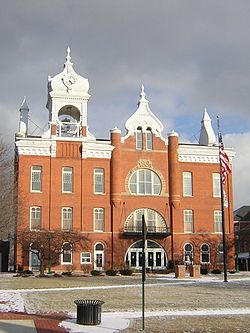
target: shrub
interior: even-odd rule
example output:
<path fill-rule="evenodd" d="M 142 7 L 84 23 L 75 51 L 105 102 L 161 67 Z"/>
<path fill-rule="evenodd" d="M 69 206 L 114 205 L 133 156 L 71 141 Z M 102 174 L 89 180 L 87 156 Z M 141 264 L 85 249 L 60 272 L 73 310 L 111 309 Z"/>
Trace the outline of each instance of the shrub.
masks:
<path fill-rule="evenodd" d="M 91 273 L 92 276 L 98 276 L 102 275 L 102 272 L 97 270 L 92 270 Z"/>
<path fill-rule="evenodd" d="M 121 269 L 120 272 L 121 275 L 130 276 L 134 273 L 133 272 L 131 269 Z"/>
<path fill-rule="evenodd" d="M 222 271 L 219 269 L 214 269 L 210 272 L 213 274 L 221 274 Z"/>
<path fill-rule="evenodd" d="M 114 269 L 110 269 L 106 271 L 106 275 L 109 276 L 116 276 L 118 272 L 118 270 Z"/>
<path fill-rule="evenodd" d="M 207 275 L 209 272 L 208 268 L 201 267 L 201 270 L 200 271 L 202 275 Z"/>

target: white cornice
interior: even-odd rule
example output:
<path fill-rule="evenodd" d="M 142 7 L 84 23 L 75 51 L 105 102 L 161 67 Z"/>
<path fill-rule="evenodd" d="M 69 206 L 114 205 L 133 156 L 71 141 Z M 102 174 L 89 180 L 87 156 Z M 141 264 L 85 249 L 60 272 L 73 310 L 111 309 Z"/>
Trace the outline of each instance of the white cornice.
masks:
<path fill-rule="evenodd" d="M 100 142 L 96 141 L 98 142 L 84 142 L 82 145 L 82 158 L 86 159 L 87 158 L 98 158 L 111 159 L 111 155 L 114 148 L 112 145 L 106 143 Z"/>
<path fill-rule="evenodd" d="M 38 139 L 28 140 L 30 139 L 25 138 L 24 140 L 20 140 L 15 143 L 16 145 L 18 154 L 21 155 L 41 156 L 50 156 L 54 155 L 54 151 L 55 149 L 56 148 L 52 149 L 52 145 L 54 148 L 54 146 L 52 141 L 42 141 Z"/>
<path fill-rule="evenodd" d="M 179 162 L 184 162 L 205 163 L 215 163 L 215 164 L 219 163 L 219 151 L 218 146 L 201 146 L 197 145 L 187 144 L 183 145 L 181 144 L 179 145 L 178 154 L 178 158 Z M 233 157 L 235 156 L 235 152 L 231 149 L 230 148 L 226 148 L 225 150 L 229 158 L 231 163 L 232 163 Z"/>

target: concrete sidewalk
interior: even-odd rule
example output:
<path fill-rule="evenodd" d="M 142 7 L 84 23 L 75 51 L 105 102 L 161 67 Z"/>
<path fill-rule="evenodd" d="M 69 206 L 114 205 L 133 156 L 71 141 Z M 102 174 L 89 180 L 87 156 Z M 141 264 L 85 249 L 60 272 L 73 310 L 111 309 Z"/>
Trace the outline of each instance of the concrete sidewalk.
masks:
<path fill-rule="evenodd" d="M 0 333 L 15 333 L 19 332 L 32 333 L 37 333 L 37 331 L 35 325 L 34 320 L 27 320 L 29 319 L 22 320 L 10 320 L 5 319 L 7 320 L 0 320 Z"/>

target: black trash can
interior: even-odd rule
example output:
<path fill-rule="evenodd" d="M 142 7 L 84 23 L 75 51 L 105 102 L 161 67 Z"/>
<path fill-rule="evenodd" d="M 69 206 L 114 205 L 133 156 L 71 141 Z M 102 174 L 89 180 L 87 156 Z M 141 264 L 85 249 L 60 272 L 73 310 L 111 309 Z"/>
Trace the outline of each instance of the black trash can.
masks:
<path fill-rule="evenodd" d="M 101 310 L 102 304 L 105 302 L 98 300 L 83 300 L 79 299 L 81 300 L 75 300 L 74 302 L 77 306 L 77 324 L 86 325 L 97 325 L 101 323 Z"/>

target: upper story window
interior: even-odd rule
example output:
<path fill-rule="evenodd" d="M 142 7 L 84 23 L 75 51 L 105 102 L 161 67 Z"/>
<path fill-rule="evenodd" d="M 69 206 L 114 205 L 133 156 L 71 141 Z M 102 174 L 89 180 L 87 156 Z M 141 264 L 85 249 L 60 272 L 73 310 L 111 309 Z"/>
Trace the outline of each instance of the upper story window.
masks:
<path fill-rule="evenodd" d="M 94 208 L 94 230 L 97 231 L 102 231 L 103 233 L 104 229 L 104 208 Z"/>
<path fill-rule="evenodd" d="M 60 263 L 65 264 L 71 264 L 72 262 L 72 246 L 69 242 L 63 244 L 62 255 L 61 260 L 63 261 Z"/>
<path fill-rule="evenodd" d="M 138 127 L 136 133 L 136 149 L 141 150 L 143 149 L 143 139 L 142 128 L 140 127 Z"/>
<path fill-rule="evenodd" d="M 69 207 L 66 207 L 62 208 L 62 229 L 65 230 L 72 230 L 72 223 L 73 209 Z"/>
<path fill-rule="evenodd" d="M 210 249 L 208 245 L 206 244 L 202 244 L 201 247 L 201 259 L 200 257 L 201 263 L 210 263 Z"/>
<path fill-rule="evenodd" d="M 144 215 L 146 225 L 147 229 L 147 232 L 152 233 L 157 233 L 166 232 L 167 228 L 166 223 L 161 215 L 157 212 L 151 209 L 147 208 L 141 208 L 143 209 L 138 209 L 134 211 L 130 214 L 126 220 L 124 230 L 126 232 L 141 232 L 142 230 L 142 215 Z"/>
<path fill-rule="evenodd" d="M 30 207 L 30 230 L 40 230 L 41 228 L 41 207 L 33 206 L 35 207 Z"/>
<path fill-rule="evenodd" d="M 194 217 L 193 210 L 184 210 L 184 232 L 187 233 L 192 233 L 193 231 Z"/>
<path fill-rule="evenodd" d="M 161 191 L 162 186 L 161 181 L 159 177 L 156 173 L 151 170 L 147 169 L 139 169 L 134 172 L 130 178 L 129 183 L 129 187 L 131 194 L 140 195 L 159 195 Z"/>
<path fill-rule="evenodd" d="M 214 173 L 212 174 L 213 184 L 213 197 L 219 197 L 217 198 L 221 197 L 221 193 L 220 178 L 220 174 L 218 173 Z"/>
<path fill-rule="evenodd" d="M 94 193 L 97 194 L 103 194 L 104 192 L 104 169 L 98 168 L 96 169 L 94 169 Z"/>
<path fill-rule="evenodd" d="M 150 128 L 147 128 L 146 133 L 146 149 L 148 150 L 152 150 L 153 148 L 153 136 L 152 132 Z"/>
<path fill-rule="evenodd" d="M 62 192 L 66 192 L 71 193 L 73 192 L 73 168 L 69 167 L 63 167 L 62 170 Z"/>
<path fill-rule="evenodd" d="M 188 197 L 193 195 L 192 173 L 190 172 L 183 172 L 183 196 L 184 196 Z"/>
<path fill-rule="evenodd" d="M 214 232 L 219 233 L 223 232 L 222 231 L 222 212 L 220 211 L 214 211 Z"/>
<path fill-rule="evenodd" d="M 42 190 L 42 167 L 40 166 L 32 166 L 31 169 L 31 191 L 34 192 L 41 192 Z"/>

